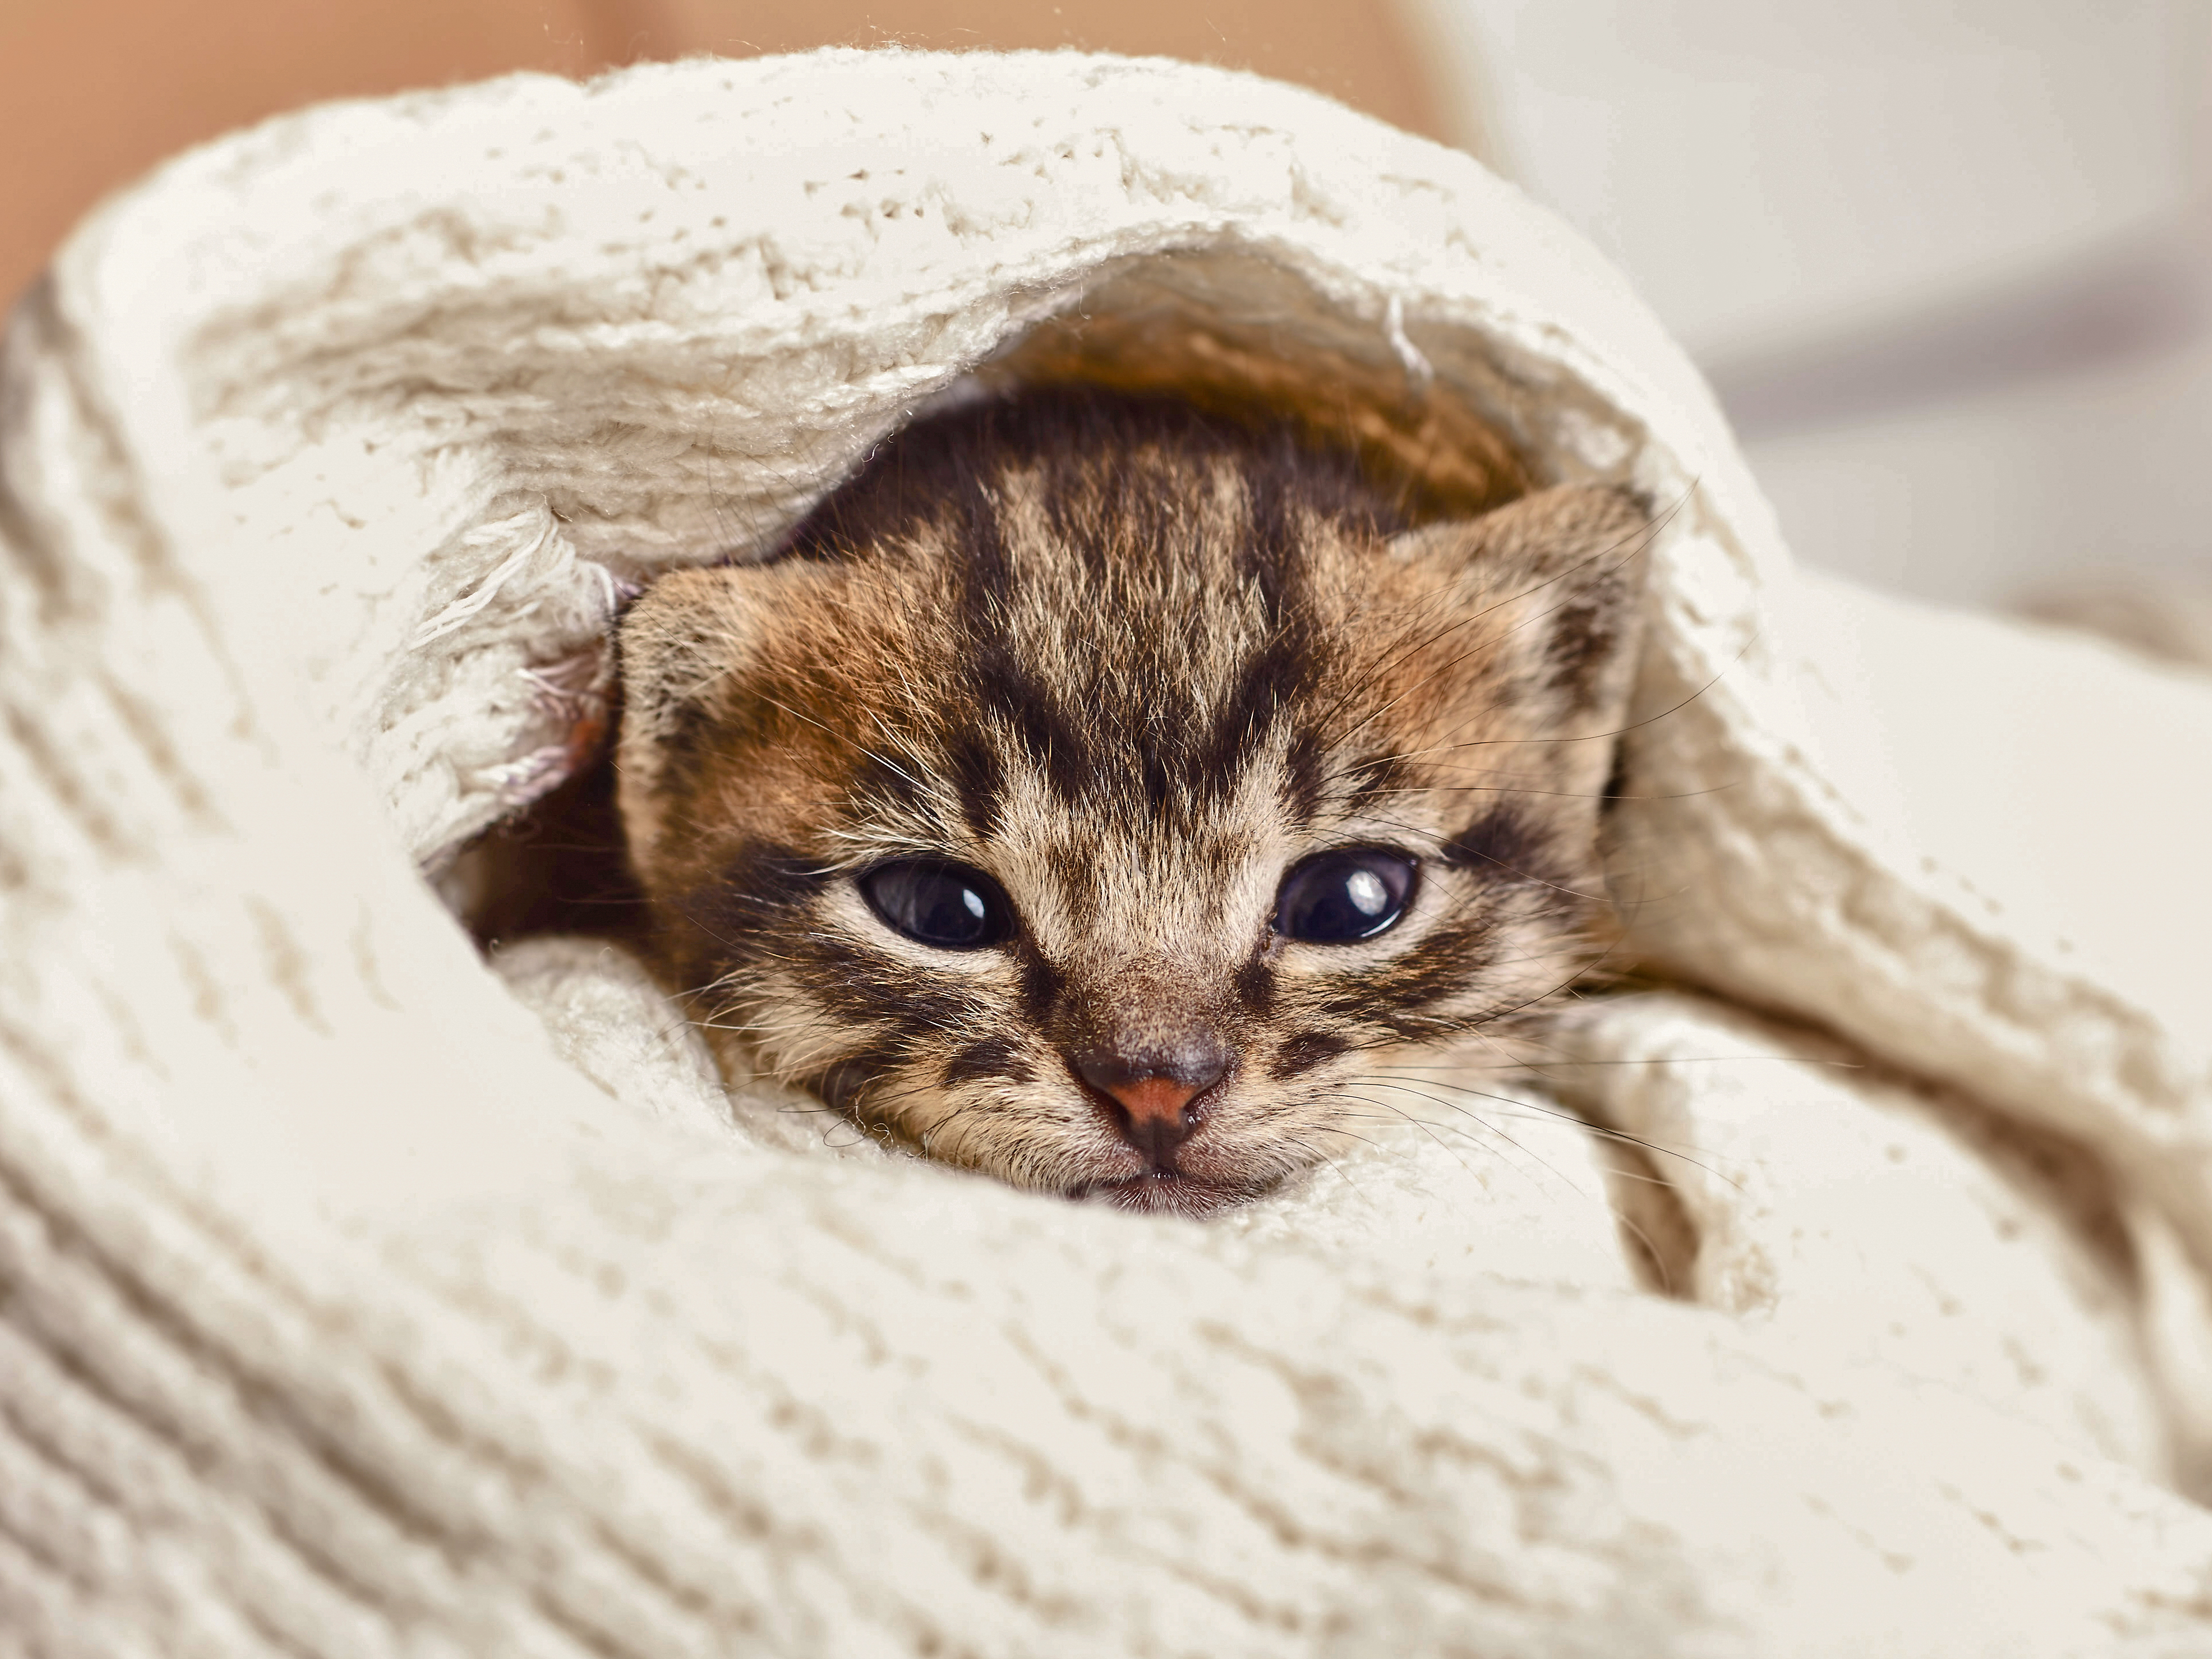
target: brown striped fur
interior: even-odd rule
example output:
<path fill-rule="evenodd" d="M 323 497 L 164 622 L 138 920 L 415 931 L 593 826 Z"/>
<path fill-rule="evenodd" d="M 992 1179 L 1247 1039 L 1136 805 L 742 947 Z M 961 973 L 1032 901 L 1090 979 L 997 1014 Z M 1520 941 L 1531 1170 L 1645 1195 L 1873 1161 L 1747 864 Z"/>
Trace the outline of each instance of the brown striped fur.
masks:
<path fill-rule="evenodd" d="M 1630 494 L 1604 486 L 1546 489 L 1468 522 L 1408 524 L 1394 494 L 1293 425 L 1243 421 L 1149 397 L 1062 390 L 995 401 L 919 423 L 886 446 L 767 563 L 672 574 L 641 599 L 623 623 L 620 809 L 650 914 L 649 954 L 731 1065 L 799 1079 L 862 1123 L 929 1155 L 1030 1187 L 1195 1212 L 1259 1191 L 1323 1157 L 1346 1125 L 1346 1082 L 1384 1049 L 1513 1034 L 1590 963 L 1599 906 L 1598 817 L 1628 691 L 1649 515 Z M 1179 1041 L 1196 1032 L 1234 1057 L 1170 1170 L 1146 1165 L 1070 1058 L 1099 1042 Z M 1285 941 L 1269 926 L 1284 870 L 1316 848 L 1385 844 L 1419 860 L 1413 904 L 1395 928 L 1352 945 Z M 1013 937 L 989 950 L 939 951 L 892 933 L 863 901 L 855 878 L 887 860 L 924 855 L 957 860 L 995 878 L 1020 917 Z"/>

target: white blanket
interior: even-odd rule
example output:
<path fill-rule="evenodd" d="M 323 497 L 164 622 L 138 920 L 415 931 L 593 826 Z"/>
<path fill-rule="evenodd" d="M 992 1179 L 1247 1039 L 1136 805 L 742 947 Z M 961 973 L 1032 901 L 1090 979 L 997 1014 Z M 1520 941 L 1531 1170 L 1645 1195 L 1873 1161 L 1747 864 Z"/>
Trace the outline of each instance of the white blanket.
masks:
<path fill-rule="evenodd" d="M 2212 1520 L 2175 1491 L 2206 1486 L 2212 1362 L 2198 1264 L 2210 1262 L 2212 684 L 2054 634 L 1907 609 L 1796 572 L 1703 385 L 1616 276 L 1569 232 L 1471 162 L 1293 89 L 1187 66 L 1083 58 L 837 54 L 640 69 L 584 88 L 541 77 L 307 112 L 187 155 L 100 212 L 13 317 L 0 391 L 0 1650 L 52 1656 L 930 1654 L 2008 1655 L 2212 1653 Z M 1498 424 L 1546 478 L 1632 478 L 1671 507 L 1613 871 L 1636 959 L 1674 986 L 1586 1006 L 1555 1065 L 1472 1116 L 1440 1104 L 1295 1193 L 1211 1225 L 1079 1207 L 836 1142 L 797 1099 L 715 1086 L 689 1032 L 618 957 L 556 940 L 483 963 L 434 887 L 465 842 L 559 776 L 588 735 L 595 650 L 622 591 L 674 564 L 760 551 L 911 407 L 1066 313 L 1206 321 Z M 1656 1148 L 1585 1133 L 1562 1105 Z"/>

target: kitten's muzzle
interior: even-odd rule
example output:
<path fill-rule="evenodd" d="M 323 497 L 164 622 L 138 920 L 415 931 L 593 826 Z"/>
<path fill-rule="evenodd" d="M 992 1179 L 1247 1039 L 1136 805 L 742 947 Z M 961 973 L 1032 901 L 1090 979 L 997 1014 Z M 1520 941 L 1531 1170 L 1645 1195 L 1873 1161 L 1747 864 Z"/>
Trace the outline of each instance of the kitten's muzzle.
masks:
<path fill-rule="evenodd" d="M 1235 1064 L 1235 1054 L 1210 1036 L 1195 1034 L 1171 1045 L 1125 1048 L 1119 1046 L 1079 1049 L 1068 1056 L 1071 1067 L 1101 1100 L 1116 1131 L 1158 1170 L 1173 1170 L 1176 1151 L 1189 1139 L 1204 1118 L 1204 1097 L 1227 1076 Z"/>

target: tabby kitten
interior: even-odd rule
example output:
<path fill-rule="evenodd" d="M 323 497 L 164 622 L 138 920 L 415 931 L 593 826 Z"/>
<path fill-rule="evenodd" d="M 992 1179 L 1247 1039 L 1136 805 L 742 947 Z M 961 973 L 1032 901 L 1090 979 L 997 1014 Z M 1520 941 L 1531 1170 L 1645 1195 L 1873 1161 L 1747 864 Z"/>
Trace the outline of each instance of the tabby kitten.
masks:
<path fill-rule="evenodd" d="M 1251 1196 L 1325 1156 L 1349 1118 L 1342 1090 L 1383 1050 L 1522 1032 L 1593 958 L 1599 817 L 1631 678 L 1647 514 L 1628 493 L 1601 486 L 1546 489 L 1472 521 L 1412 525 L 1354 462 L 1281 428 L 1208 415 L 1167 400 L 1060 390 L 990 403 L 919 423 L 882 448 L 767 564 L 686 571 L 659 580 L 623 624 L 619 809 L 648 914 L 646 951 L 731 1067 L 795 1079 L 863 1125 L 930 1156 L 1035 1188 L 1194 1214 Z"/>

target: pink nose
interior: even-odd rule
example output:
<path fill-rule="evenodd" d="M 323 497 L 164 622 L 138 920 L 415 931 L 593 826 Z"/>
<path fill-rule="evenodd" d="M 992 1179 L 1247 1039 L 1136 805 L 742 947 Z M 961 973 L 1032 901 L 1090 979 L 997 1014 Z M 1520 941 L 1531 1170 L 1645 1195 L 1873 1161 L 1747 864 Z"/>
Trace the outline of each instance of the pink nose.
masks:
<path fill-rule="evenodd" d="M 1160 1126 L 1182 1127 L 1189 1103 L 1208 1085 L 1187 1084 L 1168 1077 L 1148 1077 L 1121 1083 L 1103 1085 L 1103 1091 L 1120 1104 L 1134 1127 Z"/>
<path fill-rule="evenodd" d="M 1176 1150 L 1194 1133 L 1202 1115 L 1195 1102 L 1228 1073 L 1233 1059 L 1227 1049 L 1209 1039 L 1174 1044 L 1169 1052 L 1131 1053 L 1116 1048 L 1091 1049 L 1070 1056 L 1076 1073 L 1113 1105 L 1111 1115 L 1117 1131 L 1157 1169 L 1171 1169 Z"/>

